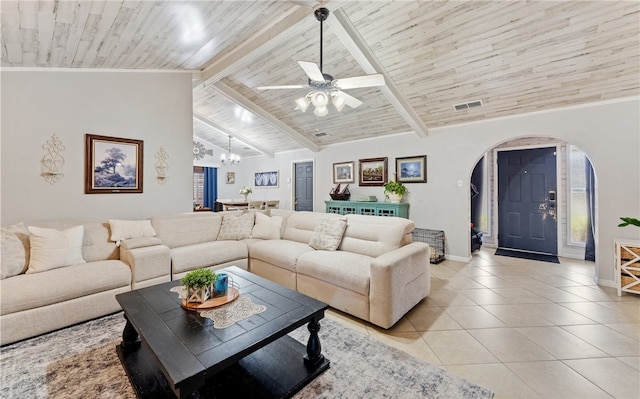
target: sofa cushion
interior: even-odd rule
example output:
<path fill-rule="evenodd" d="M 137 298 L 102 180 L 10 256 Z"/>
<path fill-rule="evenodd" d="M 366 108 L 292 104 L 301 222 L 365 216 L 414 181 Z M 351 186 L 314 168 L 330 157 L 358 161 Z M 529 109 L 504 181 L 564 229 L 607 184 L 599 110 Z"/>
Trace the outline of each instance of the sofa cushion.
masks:
<path fill-rule="evenodd" d="M 30 234 L 30 261 L 26 273 L 31 274 L 45 271 L 61 267 L 85 263 L 82 253 L 84 227 L 81 225 L 72 228 L 60 231 L 59 230 L 43 228 L 32 226 L 28 227 Z"/>
<path fill-rule="evenodd" d="M 252 244 L 249 249 L 251 258 L 260 260 L 279 267 L 292 271 L 296 271 L 296 264 L 299 256 L 304 253 L 314 251 L 308 244 L 285 240 L 267 240 Z"/>
<path fill-rule="evenodd" d="M 0 286 L 2 293 L 2 300 L 0 306 L 0 311 L 2 315 L 58 303 L 120 287 L 131 287 L 131 271 L 127 264 L 118 260 L 107 260 L 76 265 L 50 270 L 45 273 L 27 274 L 16 276 L 12 278 L 0 281 Z"/>
<path fill-rule="evenodd" d="M 362 215 L 347 215 L 347 226 L 341 243 L 339 249 L 344 251 L 376 257 L 407 244 L 407 240 L 415 226 L 414 222 L 407 219 L 396 217 L 382 217 Z"/>
<path fill-rule="evenodd" d="M 308 244 L 313 236 L 315 228 L 319 220 L 326 215 L 325 213 L 301 211 L 297 212 L 291 212 L 285 222 L 284 231 L 282 237 L 283 239 Z"/>
<path fill-rule="evenodd" d="M 152 225 L 150 220 L 127 220 L 109 219 L 109 223 L 111 230 L 111 241 L 118 243 L 123 240 L 132 238 L 145 237 L 153 237 L 157 235 Z"/>
<path fill-rule="evenodd" d="M 29 240 L 29 232 L 26 226 L 21 222 L 15 225 L 3 227 L 1 231 L 0 265 L 1 267 L 0 279 L 3 279 L 24 273 L 27 269 L 29 261 L 29 253 L 30 249 Z"/>
<path fill-rule="evenodd" d="M 214 241 L 210 242 L 175 248 L 171 249 L 172 269 L 172 273 L 176 274 L 202 267 L 206 267 L 240 259 L 245 259 L 249 256 L 247 246 L 244 242 L 238 241 Z"/>
<path fill-rule="evenodd" d="M 217 240 L 240 240 L 249 238 L 254 224 L 254 216 L 255 212 L 235 212 L 231 213 L 223 214 L 222 226 L 218 235 Z"/>
<path fill-rule="evenodd" d="M 161 239 L 164 245 L 173 248 L 195 244 L 215 241 L 219 232 L 222 220 L 221 216 L 213 212 L 192 212 L 174 215 L 155 217 L 151 218 L 152 225 L 157 234 L 157 237 Z"/>
<path fill-rule="evenodd" d="M 312 237 L 309 244 L 311 247 L 317 250 L 323 250 L 334 251 L 339 247 L 347 224 L 347 218 L 344 216 L 330 215 L 328 214 L 318 220 Z"/>
<path fill-rule="evenodd" d="M 370 277 L 370 267 L 372 258 L 368 256 L 342 251 L 324 251 L 320 250 L 305 253 L 300 255 L 297 262 L 296 271 L 299 275 L 306 275 L 361 294 L 367 296 L 369 295 Z"/>
<path fill-rule="evenodd" d="M 255 224 L 251 232 L 251 238 L 265 239 L 269 240 L 281 238 L 281 231 L 283 219 L 281 216 L 268 216 L 261 213 L 255 213 Z"/>

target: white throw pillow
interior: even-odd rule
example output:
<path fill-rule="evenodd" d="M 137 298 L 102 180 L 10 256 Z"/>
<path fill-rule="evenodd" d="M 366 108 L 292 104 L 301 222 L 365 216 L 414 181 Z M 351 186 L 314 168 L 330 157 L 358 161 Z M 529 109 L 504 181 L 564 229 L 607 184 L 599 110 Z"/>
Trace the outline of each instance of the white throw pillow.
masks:
<path fill-rule="evenodd" d="M 239 240 L 249 238 L 254 224 L 254 216 L 255 212 L 246 212 L 234 211 L 230 213 L 224 214 L 220 231 L 216 240 Z"/>
<path fill-rule="evenodd" d="M 281 227 L 283 222 L 283 218 L 279 216 L 274 216 L 270 217 L 262 213 L 256 211 L 255 218 L 255 224 L 251 233 L 251 238 L 266 239 L 281 239 Z"/>
<path fill-rule="evenodd" d="M 30 253 L 30 260 L 27 274 L 41 272 L 61 267 L 84 263 L 82 252 L 82 248 L 84 231 L 84 227 L 82 225 L 60 231 L 58 230 L 29 226 L 28 229 L 31 234 L 30 239 L 31 252 Z"/>
<path fill-rule="evenodd" d="M 1 228 L 1 234 L 0 263 L 1 268 L 0 279 L 3 279 L 21 274 L 25 272 L 29 263 L 29 232 L 26 226 L 22 222 Z"/>
<path fill-rule="evenodd" d="M 157 235 L 152 225 L 150 220 L 123 220 L 109 219 L 109 222 L 111 230 L 111 241 L 118 242 L 125 239 L 143 237 L 153 237 Z"/>
<path fill-rule="evenodd" d="M 309 244 L 313 248 L 317 250 L 325 250 L 336 251 L 340 244 L 347 225 L 347 220 L 346 216 L 332 216 L 326 215 L 319 220 L 314 230 L 314 232 Z"/>

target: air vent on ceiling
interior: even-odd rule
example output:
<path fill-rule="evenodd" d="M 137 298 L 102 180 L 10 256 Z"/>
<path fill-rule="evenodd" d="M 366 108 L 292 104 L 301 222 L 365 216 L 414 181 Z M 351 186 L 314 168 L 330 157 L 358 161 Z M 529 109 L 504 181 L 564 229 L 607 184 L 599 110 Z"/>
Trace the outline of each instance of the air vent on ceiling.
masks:
<path fill-rule="evenodd" d="M 482 100 L 476 100 L 465 103 L 464 103 L 453 105 L 454 110 L 457 112 L 469 109 L 481 107 L 483 106 L 483 104 Z"/>
<path fill-rule="evenodd" d="M 320 137 L 327 136 L 327 133 L 325 132 L 316 132 L 315 135 L 316 137 Z"/>

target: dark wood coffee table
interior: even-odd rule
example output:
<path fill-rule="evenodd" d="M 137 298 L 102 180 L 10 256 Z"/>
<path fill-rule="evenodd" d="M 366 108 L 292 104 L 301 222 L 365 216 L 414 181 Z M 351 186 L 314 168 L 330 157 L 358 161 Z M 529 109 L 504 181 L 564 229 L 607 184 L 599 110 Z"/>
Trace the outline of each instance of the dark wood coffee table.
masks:
<path fill-rule="evenodd" d="M 266 306 L 267 310 L 224 329 L 214 329 L 210 319 L 201 317 L 198 312 L 184 309 L 177 293 L 169 291 L 180 284 L 179 280 L 120 294 L 116 298 L 124 311 L 127 322 L 123 332 L 123 341 L 116 348 L 121 361 L 138 396 L 142 398 L 206 397 L 225 398 L 289 398 L 330 366 L 329 360 L 322 355 L 318 332 L 320 328 L 319 320 L 323 318 L 326 304 L 235 267 L 225 268 L 239 286 L 241 295 L 250 297 L 254 303 Z M 306 347 L 286 334 L 306 324 L 311 334 Z"/>

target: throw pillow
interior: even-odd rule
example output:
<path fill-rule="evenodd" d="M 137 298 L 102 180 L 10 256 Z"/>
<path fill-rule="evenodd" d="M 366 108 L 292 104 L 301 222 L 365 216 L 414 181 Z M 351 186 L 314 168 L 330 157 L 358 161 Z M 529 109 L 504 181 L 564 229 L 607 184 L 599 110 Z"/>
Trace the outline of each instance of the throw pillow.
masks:
<path fill-rule="evenodd" d="M 251 233 L 251 238 L 266 239 L 281 239 L 281 229 L 283 218 L 279 216 L 274 216 L 270 217 L 260 212 L 256 212 L 255 217 L 255 224 Z"/>
<path fill-rule="evenodd" d="M 111 240 L 119 244 L 119 241 L 131 238 L 146 237 L 153 237 L 157 235 L 152 225 L 150 220 L 123 220 L 109 219 L 109 222 L 111 230 Z"/>
<path fill-rule="evenodd" d="M 31 234 L 30 239 L 31 248 L 29 265 L 26 274 L 41 272 L 61 267 L 84 263 L 82 252 L 82 248 L 84 231 L 84 227 L 82 225 L 60 231 L 58 230 L 29 226 L 28 229 Z"/>
<path fill-rule="evenodd" d="M 220 231 L 216 240 L 239 240 L 249 238 L 254 224 L 254 216 L 255 212 L 244 212 L 234 211 L 230 213 L 224 214 Z"/>
<path fill-rule="evenodd" d="M 318 222 L 314 230 L 314 232 L 309 244 L 313 248 L 317 250 L 324 250 L 335 251 L 339 247 L 345 230 L 347 225 L 347 220 L 346 216 L 330 216 L 328 215 L 321 218 Z"/>
<path fill-rule="evenodd" d="M 29 232 L 26 226 L 21 222 L 15 225 L 4 227 L 1 230 L 0 264 L 1 268 L 0 279 L 3 279 L 21 274 L 25 272 L 29 263 Z"/>

